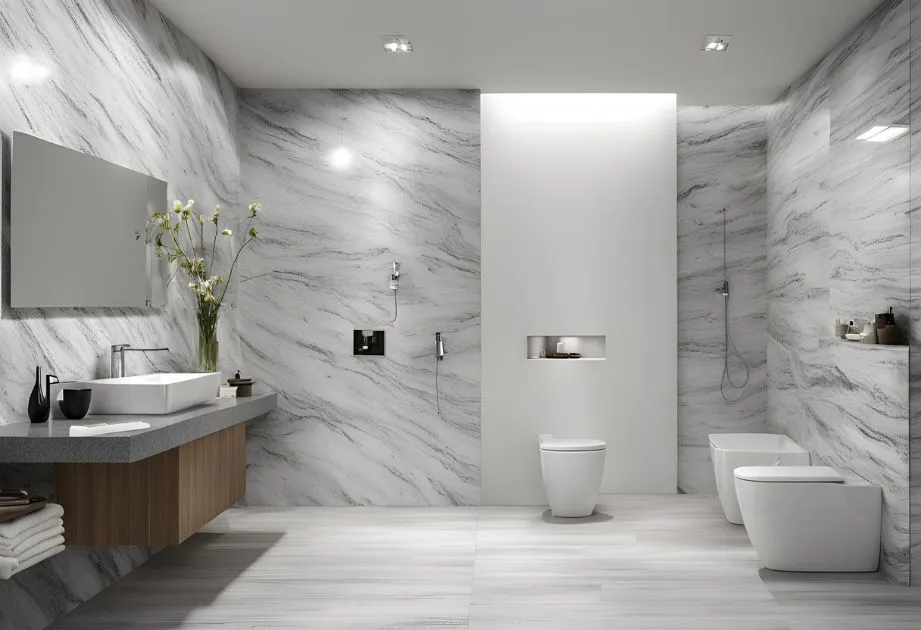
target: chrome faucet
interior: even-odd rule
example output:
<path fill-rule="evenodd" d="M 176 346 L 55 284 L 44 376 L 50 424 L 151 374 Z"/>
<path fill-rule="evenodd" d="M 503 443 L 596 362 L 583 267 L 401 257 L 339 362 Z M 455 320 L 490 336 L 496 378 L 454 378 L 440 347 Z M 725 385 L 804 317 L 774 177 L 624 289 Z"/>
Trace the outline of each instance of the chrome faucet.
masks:
<path fill-rule="evenodd" d="M 116 344 L 111 346 L 110 361 L 110 378 L 119 378 L 125 376 L 125 353 L 130 351 L 141 352 L 150 352 L 169 351 L 168 347 L 152 348 L 133 348 L 128 344 Z"/>

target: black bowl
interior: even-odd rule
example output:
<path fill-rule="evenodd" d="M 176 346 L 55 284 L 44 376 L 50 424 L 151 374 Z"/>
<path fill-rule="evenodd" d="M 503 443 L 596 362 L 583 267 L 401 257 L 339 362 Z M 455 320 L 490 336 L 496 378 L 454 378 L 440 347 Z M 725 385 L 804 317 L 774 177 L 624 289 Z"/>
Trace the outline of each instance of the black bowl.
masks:
<path fill-rule="evenodd" d="M 66 418 L 74 420 L 85 418 L 90 406 L 92 389 L 63 389 L 63 399 L 59 403 L 62 412 Z"/>

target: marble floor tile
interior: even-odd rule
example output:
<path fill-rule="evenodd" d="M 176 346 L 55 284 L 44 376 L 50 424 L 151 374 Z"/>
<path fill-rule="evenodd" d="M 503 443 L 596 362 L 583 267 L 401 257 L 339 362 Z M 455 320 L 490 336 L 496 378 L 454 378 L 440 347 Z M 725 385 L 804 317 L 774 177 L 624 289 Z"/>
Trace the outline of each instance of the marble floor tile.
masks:
<path fill-rule="evenodd" d="M 877 574 L 850 576 L 787 574 L 762 569 L 743 529 L 725 522 L 715 497 L 685 496 L 606 496 L 594 517 L 577 521 L 553 518 L 544 507 L 424 508 L 241 508 L 228 511 L 179 547 L 168 549 L 51 627 L 56 630 L 250 630 L 471 628 L 587 629 L 778 630 L 850 629 L 899 630 L 918 627 L 921 603 L 915 591 L 883 581 Z"/>

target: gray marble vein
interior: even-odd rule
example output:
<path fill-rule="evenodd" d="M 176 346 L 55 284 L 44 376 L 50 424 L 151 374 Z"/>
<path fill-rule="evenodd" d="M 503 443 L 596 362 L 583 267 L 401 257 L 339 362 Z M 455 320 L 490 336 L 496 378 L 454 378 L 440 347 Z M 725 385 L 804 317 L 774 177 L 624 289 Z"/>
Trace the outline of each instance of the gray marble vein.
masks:
<path fill-rule="evenodd" d="M 240 299 L 246 361 L 254 376 L 279 390 L 279 410 L 250 431 L 247 505 L 471 505 L 479 502 L 480 372 L 480 307 L 479 92 L 458 90 L 402 91 L 241 90 L 244 194 L 261 199 L 269 209 L 261 240 L 245 263 L 244 275 L 261 277 L 245 284 Z M 352 329 L 385 329 L 386 357 L 353 357 Z M 436 413 L 434 332 L 443 332 L 448 354 L 439 367 L 441 414 Z M 391 261 L 402 262 L 398 317 L 393 324 L 394 301 L 388 285 Z M 356 158 L 345 172 L 329 165 L 329 155 L 344 141 Z"/>
<path fill-rule="evenodd" d="M 708 433 L 765 432 L 767 409 L 766 368 L 767 327 L 766 250 L 767 201 L 766 178 L 767 107 L 681 107 L 678 112 L 678 262 L 679 274 L 678 425 L 679 489 L 691 493 L 716 491 L 707 437 Z M 741 391 L 727 390 L 727 396 L 740 399 L 734 404 L 727 403 L 719 393 L 724 363 L 724 298 L 714 291 L 723 281 L 723 208 L 727 219 L 726 261 L 731 289 L 730 322 L 732 337 L 752 371 L 749 385 Z M 732 378 L 738 383 L 744 379 L 744 367 L 734 357 L 730 364 Z"/>
<path fill-rule="evenodd" d="M 907 136 L 887 144 L 858 143 L 856 136 L 882 121 L 905 122 L 909 99 L 909 3 L 895 0 L 884 2 L 833 51 L 787 91 L 772 110 L 768 127 L 768 420 L 771 430 L 787 433 L 822 462 L 850 471 L 881 486 L 884 498 L 882 570 L 892 581 L 908 583 L 909 543 L 909 369 L 907 348 L 866 348 L 831 339 L 835 318 L 865 320 L 892 305 L 903 325 L 908 322 L 910 265 L 909 242 L 909 142 Z"/>
<path fill-rule="evenodd" d="M 168 182 L 170 198 L 195 199 L 203 207 L 220 202 L 229 210 L 236 206 L 239 183 L 238 130 L 236 88 L 228 78 L 188 39 L 143 0 L 5 0 L 0 11 L 0 133 L 3 137 L 4 173 L 2 284 L 4 308 L 0 325 L 0 424 L 23 417 L 36 363 L 66 379 L 86 379 L 107 375 L 107 350 L 111 343 L 125 342 L 143 346 L 169 345 L 173 353 L 156 365 L 139 355 L 128 360 L 132 373 L 164 368 L 183 371 L 193 365 L 197 332 L 189 298 L 177 285 L 167 309 L 8 310 L 10 132 L 20 130 L 155 176 Z M 0 628 L 40 629 L 145 561 L 153 550 L 136 548 L 100 549 L 68 548 L 66 552 L 0 584 Z M 51 78 L 41 85 L 14 85 L 7 77 L 8 62 L 23 53 L 50 66 Z M 0 472 L 3 487 L 27 486 L 50 492 L 51 467 L 3 466 Z M 241 366 L 232 313 L 223 324 L 222 345 L 223 364 L 229 369 Z"/>

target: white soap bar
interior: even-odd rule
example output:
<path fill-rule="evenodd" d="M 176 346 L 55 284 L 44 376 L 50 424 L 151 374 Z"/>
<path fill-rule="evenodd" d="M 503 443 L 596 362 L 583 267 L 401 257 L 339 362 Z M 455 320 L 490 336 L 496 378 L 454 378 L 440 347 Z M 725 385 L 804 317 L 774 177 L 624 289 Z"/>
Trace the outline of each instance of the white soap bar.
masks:
<path fill-rule="evenodd" d="M 237 387 L 233 386 L 221 386 L 219 398 L 233 398 L 237 397 Z"/>
<path fill-rule="evenodd" d="M 112 424 L 104 423 L 89 425 L 74 425 L 70 427 L 69 435 L 73 437 L 92 436 L 105 434 L 138 430 L 150 428 L 149 423 L 138 421 L 133 422 L 113 423 Z"/>

